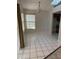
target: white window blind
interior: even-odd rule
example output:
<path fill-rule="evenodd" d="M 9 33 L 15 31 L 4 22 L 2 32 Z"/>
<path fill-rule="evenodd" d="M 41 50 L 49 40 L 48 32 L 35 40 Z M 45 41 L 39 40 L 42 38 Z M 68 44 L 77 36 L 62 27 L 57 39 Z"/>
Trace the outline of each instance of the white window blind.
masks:
<path fill-rule="evenodd" d="M 35 15 L 26 15 L 26 21 L 27 29 L 35 29 Z"/>

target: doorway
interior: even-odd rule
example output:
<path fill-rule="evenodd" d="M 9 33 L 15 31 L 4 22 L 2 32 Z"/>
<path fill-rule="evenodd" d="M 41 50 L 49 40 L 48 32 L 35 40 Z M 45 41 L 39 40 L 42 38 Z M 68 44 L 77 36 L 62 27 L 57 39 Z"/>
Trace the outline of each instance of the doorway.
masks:
<path fill-rule="evenodd" d="M 19 38 L 20 44 L 20 48 L 24 48 L 25 47 L 24 44 L 24 37 L 23 33 L 22 22 L 20 10 L 20 6 L 21 5 L 17 4 L 17 20 L 18 24 L 19 36 L 20 40 Z"/>
<path fill-rule="evenodd" d="M 61 11 L 55 13 L 53 13 L 53 17 L 52 30 L 52 34 L 58 34 L 59 32 L 60 21 L 61 15 Z"/>

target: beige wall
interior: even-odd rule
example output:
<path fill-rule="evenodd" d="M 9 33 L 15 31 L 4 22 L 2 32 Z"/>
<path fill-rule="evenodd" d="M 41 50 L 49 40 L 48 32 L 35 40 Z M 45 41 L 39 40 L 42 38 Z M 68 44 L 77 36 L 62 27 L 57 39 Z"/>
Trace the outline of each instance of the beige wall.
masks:
<path fill-rule="evenodd" d="M 24 22 L 24 13 L 21 13 L 22 23 L 23 33 L 25 31 Z"/>
<path fill-rule="evenodd" d="M 58 44 L 61 45 L 61 21 L 60 23 L 59 33 L 58 40 Z"/>
<path fill-rule="evenodd" d="M 38 2 L 40 1 L 40 9 L 43 10 L 49 11 L 51 8 L 51 0 L 22 0 L 21 1 L 24 9 L 35 10 L 39 9 L 38 8 L 38 4 L 39 6 Z"/>
<path fill-rule="evenodd" d="M 20 40 L 19 36 L 19 32 L 18 23 L 17 24 L 17 52 L 18 52 L 20 47 L 20 43 L 19 38 Z"/>
<path fill-rule="evenodd" d="M 36 13 L 38 12 L 35 10 L 24 10 L 24 13 L 27 14 L 35 14 L 36 16 L 36 31 L 43 31 L 47 32 L 51 34 L 51 32 L 53 28 L 52 29 L 53 23 L 52 25 L 53 21 L 53 16 L 52 18 L 53 14 L 54 13 L 61 10 L 61 5 L 58 6 L 54 8 L 52 7 L 48 10 L 50 11 L 41 10 L 40 13 Z M 28 30 L 27 29 L 27 31 L 28 31 Z M 32 30 L 31 29 L 31 31 L 32 31 Z M 30 32 L 30 31 L 29 30 L 29 32 Z"/>
<path fill-rule="evenodd" d="M 50 32 L 50 25 L 51 27 L 50 22 L 51 24 L 50 16 L 50 12 L 46 11 L 42 11 L 36 15 L 36 24 L 37 28 L 36 26 L 38 32 L 39 31 L 43 31 Z"/>
<path fill-rule="evenodd" d="M 52 21 L 51 15 L 52 13 L 48 11 L 45 11 L 41 10 L 40 13 L 36 13 L 35 11 L 27 11 L 29 10 L 25 11 L 25 14 L 31 14 L 31 13 L 36 15 L 36 31 L 42 31 L 40 32 L 44 31 L 50 33 L 51 33 L 51 29 Z M 27 29 L 27 31 L 28 31 L 28 30 Z"/>

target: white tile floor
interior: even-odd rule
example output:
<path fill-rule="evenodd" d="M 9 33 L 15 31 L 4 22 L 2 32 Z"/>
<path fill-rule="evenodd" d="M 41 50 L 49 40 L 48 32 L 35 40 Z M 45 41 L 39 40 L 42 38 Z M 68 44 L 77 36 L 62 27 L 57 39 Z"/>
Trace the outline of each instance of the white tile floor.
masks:
<path fill-rule="evenodd" d="M 23 49 L 20 49 L 18 53 L 18 59 L 42 59 L 52 52 L 54 49 L 58 47 L 57 40 L 57 36 L 53 35 L 50 35 L 46 33 L 41 32 L 39 33 L 28 33 L 26 34 L 25 32 L 25 46 L 27 46 Z"/>

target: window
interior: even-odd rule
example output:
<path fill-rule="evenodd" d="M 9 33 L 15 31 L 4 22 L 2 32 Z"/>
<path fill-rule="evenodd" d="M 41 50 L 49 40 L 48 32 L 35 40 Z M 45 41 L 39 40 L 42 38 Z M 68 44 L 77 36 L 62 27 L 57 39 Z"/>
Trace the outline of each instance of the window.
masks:
<path fill-rule="evenodd" d="M 35 29 L 35 15 L 26 15 L 26 23 L 27 29 Z"/>
<path fill-rule="evenodd" d="M 51 4 L 55 7 L 61 4 L 61 0 L 51 0 Z"/>

